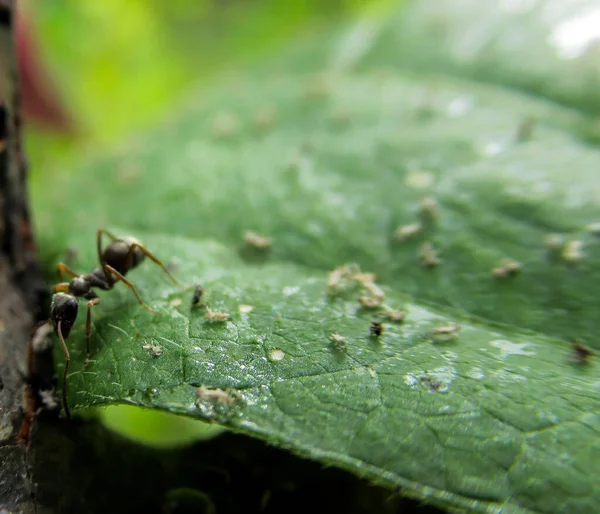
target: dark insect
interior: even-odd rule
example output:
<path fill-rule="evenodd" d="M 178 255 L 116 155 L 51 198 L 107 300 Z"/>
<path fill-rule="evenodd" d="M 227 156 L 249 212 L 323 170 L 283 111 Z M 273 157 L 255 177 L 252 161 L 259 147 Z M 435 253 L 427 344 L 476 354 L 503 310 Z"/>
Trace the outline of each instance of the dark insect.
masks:
<path fill-rule="evenodd" d="M 204 290 L 202 286 L 197 286 L 195 290 L 194 291 L 192 299 L 192 306 L 196 305 L 199 303 L 203 296 L 204 292 Z"/>
<path fill-rule="evenodd" d="M 587 347 L 583 344 L 578 342 L 579 343 L 573 343 L 572 346 L 574 352 L 574 356 L 577 363 L 582 364 L 588 361 L 588 359 L 595 353 L 591 349 Z"/>
<path fill-rule="evenodd" d="M 175 284 L 182 287 L 161 262 L 144 247 L 142 243 L 131 237 L 118 238 L 104 229 L 98 229 L 97 234 L 97 249 L 100 266 L 89 273 L 78 275 L 63 263 L 58 264 L 58 272 L 61 282 L 54 287 L 55 294 L 52 299 L 50 318 L 56 334 L 59 338 L 65 357 L 65 367 L 63 377 L 62 397 L 66 415 L 70 418 L 70 413 L 67 402 L 66 387 L 70 356 L 65 342 L 77 318 L 79 304 L 77 299 L 82 298 L 87 299 L 86 336 L 86 360 L 84 366 L 88 365 L 90 353 L 91 308 L 101 302 L 93 288 L 107 291 L 112 289 L 117 282 L 122 282 L 131 290 L 142 307 L 153 313 L 157 313 L 142 300 L 135 287 L 125 276 L 129 271 L 143 262 L 146 256 L 160 267 Z M 107 236 L 112 240 L 103 250 L 102 241 L 103 234 Z M 63 273 L 73 278 L 70 282 L 65 282 Z"/>
<path fill-rule="evenodd" d="M 374 337 L 380 337 L 383 331 L 383 324 L 380 322 L 376 321 L 372 321 L 370 325 L 370 335 Z"/>

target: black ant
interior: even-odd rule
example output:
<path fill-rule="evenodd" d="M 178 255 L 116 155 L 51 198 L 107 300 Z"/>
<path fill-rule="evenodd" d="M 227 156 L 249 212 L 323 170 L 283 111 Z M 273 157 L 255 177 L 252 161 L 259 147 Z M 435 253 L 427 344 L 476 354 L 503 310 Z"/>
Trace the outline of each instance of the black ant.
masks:
<path fill-rule="evenodd" d="M 65 342 L 77 318 L 79 304 L 77 299 L 82 298 L 87 299 L 86 338 L 86 359 L 83 367 L 88 365 L 90 353 L 91 313 L 92 307 L 101 301 L 93 289 L 96 288 L 107 291 L 112 289 L 117 282 L 122 282 L 129 287 L 142 307 L 153 313 L 158 313 L 142 300 L 133 284 L 125 278 L 126 274 L 141 263 L 147 257 L 159 266 L 177 286 L 183 287 L 171 274 L 159 259 L 147 250 L 141 242 L 131 237 L 118 238 L 105 229 L 97 229 L 97 249 L 100 266 L 91 272 L 78 275 L 63 263 L 58 263 L 58 272 L 61 282 L 54 287 L 55 294 L 52 299 L 50 319 L 54 327 L 55 332 L 61 343 L 65 358 L 62 395 L 66 416 L 71 417 L 67 402 L 66 387 L 70 356 Z M 102 250 L 102 235 L 108 236 L 112 241 Z M 64 281 L 63 272 L 73 278 L 70 282 Z"/>
<path fill-rule="evenodd" d="M 369 332 L 370 336 L 379 338 L 383 332 L 383 324 L 380 322 L 376 321 L 372 321 L 370 324 Z"/>

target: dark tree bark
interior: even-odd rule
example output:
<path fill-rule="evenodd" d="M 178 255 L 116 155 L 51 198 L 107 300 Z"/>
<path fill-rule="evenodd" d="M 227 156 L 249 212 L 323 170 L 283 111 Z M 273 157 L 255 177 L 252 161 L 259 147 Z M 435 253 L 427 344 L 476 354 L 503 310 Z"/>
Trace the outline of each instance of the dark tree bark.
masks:
<path fill-rule="evenodd" d="M 43 283 L 36 262 L 36 253 L 30 222 L 26 191 L 26 167 L 20 139 L 20 103 L 13 29 L 14 14 L 14 0 L 0 0 L 0 115 L 0 513 L 4 508 L 10 512 L 36 512 L 32 493 L 33 489 L 26 458 L 29 423 L 35 404 L 30 401 L 28 346 L 31 328 L 38 316 Z"/>

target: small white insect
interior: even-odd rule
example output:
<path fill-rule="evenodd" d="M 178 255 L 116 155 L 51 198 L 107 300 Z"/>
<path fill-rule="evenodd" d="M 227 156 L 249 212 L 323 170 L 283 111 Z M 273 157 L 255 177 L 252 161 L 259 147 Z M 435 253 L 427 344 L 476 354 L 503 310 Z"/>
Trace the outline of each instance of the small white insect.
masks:
<path fill-rule="evenodd" d="M 517 261 L 513 259 L 505 259 L 501 261 L 496 267 L 492 269 L 492 275 L 498 278 L 502 278 L 514 276 L 518 274 L 522 269 L 522 264 Z"/>
<path fill-rule="evenodd" d="M 452 340 L 457 338 L 460 327 L 458 324 L 451 322 L 446 325 L 440 326 L 436 328 L 432 332 L 432 336 L 434 340 L 439 342 Z"/>
<path fill-rule="evenodd" d="M 561 256 L 564 261 L 569 264 L 575 265 L 580 263 L 584 258 L 584 251 L 583 253 L 584 242 L 581 240 L 571 240 L 566 243 L 563 249 Z"/>
<path fill-rule="evenodd" d="M 240 398 L 237 394 L 230 390 L 225 390 L 218 388 L 209 388 L 203 385 L 196 389 L 196 393 L 197 401 L 207 400 L 216 403 L 229 404 L 233 403 Z"/>
<path fill-rule="evenodd" d="M 244 234 L 244 241 L 247 246 L 256 249 L 261 250 L 265 250 L 270 248 L 272 244 L 272 238 L 263 236 L 255 232 L 251 231 L 246 231 Z"/>
<path fill-rule="evenodd" d="M 414 223 L 411 224 L 400 226 L 395 230 L 394 235 L 394 239 L 399 242 L 403 242 L 413 238 L 422 231 L 423 227 L 421 223 Z"/>
<path fill-rule="evenodd" d="M 401 323 L 405 321 L 406 315 L 406 311 L 396 310 L 384 305 L 383 308 L 382 315 L 389 320 L 397 323 Z"/>
<path fill-rule="evenodd" d="M 418 254 L 420 261 L 422 266 L 429 268 L 437 267 L 441 264 L 441 260 L 438 255 L 440 253 L 436 250 L 435 250 L 431 242 L 427 241 L 421 245 Z"/>
<path fill-rule="evenodd" d="M 230 318 L 228 313 L 227 313 L 215 311 L 207 311 L 204 317 L 207 321 L 212 322 L 223 322 Z"/>
<path fill-rule="evenodd" d="M 370 309 L 374 308 L 379 307 L 381 303 L 381 299 L 377 297 L 373 296 L 359 296 L 358 298 L 358 302 L 364 307 Z"/>
<path fill-rule="evenodd" d="M 363 286 L 368 292 L 371 296 L 379 300 L 381 300 L 384 298 L 385 294 L 381 288 L 373 281 L 368 281 L 370 282 L 363 282 L 362 284 Z M 373 275 L 374 278 L 374 274 L 369 274 Z"/>
<path fill-rule="evenodd" d="M 142 346 L 142 349 L 149 352 L 153 357 L 157 357 L 163 354 L 164 350 L 159 346 L 152 344 L 146 344 Z"/>
<path fill-rule="evenodd" d="M 347 343 L 345 338 L 339 334 L 338 333 L 334 333 L 329 336 L 329 339 L 334 349 L 338 351 L 347 351 Z"/>
<path fill-rule="evenodd" d="M 436 199 L 432 197 L 425 197 L 421 202 L 420 211 L 420 215 L 422 219 L 426 222 L 430 222 L 436 219 L 438 214 L 438 203 Z"/>
<path fill-rule="evenodd" d="M 354 263 L 350 264 L 346 264 L 339 266 L 330 272 L 328 278 L 327 286 L 329 294 L 335 295 L 350 285 L 354 276 L 360 273 L 360 269 L 358 265 Z"/>

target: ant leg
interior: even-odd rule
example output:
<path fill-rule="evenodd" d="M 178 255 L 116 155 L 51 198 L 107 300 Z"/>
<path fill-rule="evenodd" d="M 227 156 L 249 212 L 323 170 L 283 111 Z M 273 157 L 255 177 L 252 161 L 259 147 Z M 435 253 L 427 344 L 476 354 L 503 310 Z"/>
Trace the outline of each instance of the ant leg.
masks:
<path fill-rule="evenodd" d="M 90 351 L 91 322 L 91 308 L 101 302 L 99 298 L 95 298 L 87 302 L 87 307 L 86 330 L 86 358 L 84 364 L 84 368 L 88 368 L 87 367 L 89 363 Z"/>
<path fill-rule="evenodd" d="M 134 285 L 129 281 L 120 273 L 116 269 L 105 263 L 103 268 L 105 272 L 114 275 L 117 279 L 121 281 L 130 288 L 133 293 L 136 297 L 139 303 L 146 309 L 151 312 L 155 314 L 159 312 L 150 307 L 142 300 L 137 291 Z"/>
<path fill-rule="evenodd" d="M 54 286 L 54 292 L 63 292 L 68 291 L 69 285 L 69 283 L 67 282 L 62 282 Z"/>
<path fill-rule="evenodd" d="M 63 273 L 66 273 L 68 275 L 72 278 L 76 278 L 79 276 L 74 272 L 66 265 L 60 262 L 57 266 L 58 276 L 59 274 L 59 280 L 63 283 L 64 279 Z"/>
<path fill-rule="evenodd" d="M 102 235 L 105 234 L 114 241 L 119 239 L 107 230 L 102 228 L 97 230 L 97 249 L 99 262 L 101 266 L 104 266 L 104 262 L 102 257 L 103 253 L 102 248 Z"/>
<path fill-rule="evenodd" d="M 133 243 L 130 247 L 127 256 L 126 262 L 131 262 L 130 259 L 133 255 L 135 248 L 139 248 L 143 253 L 162 269 L 177 286 L 184 288 L 185 286 L 178 282 L 168 270 L 161 261 L 157 258 L 146 248 L 142 245 L 138 243 Z"/>
<path fill-rule="evenodd" d="M 63 375 L 62 395 L 63 405 L 67 418 L 71 419 L 71 414 L 68 406 L 67 391 L 67 378 L 70 359 L 70 355 L 66 344 L 62 334 L 61 321 L 58 321 L 57 328 L 57 332 L 61 343 L 65 358 L 65 367 Z"/>

